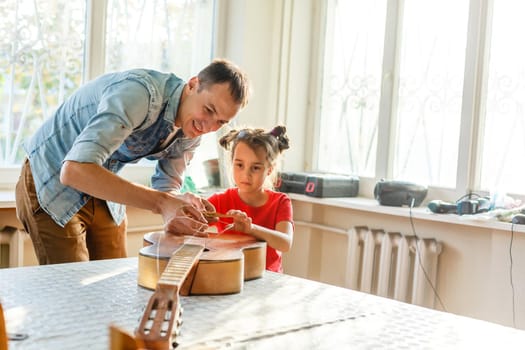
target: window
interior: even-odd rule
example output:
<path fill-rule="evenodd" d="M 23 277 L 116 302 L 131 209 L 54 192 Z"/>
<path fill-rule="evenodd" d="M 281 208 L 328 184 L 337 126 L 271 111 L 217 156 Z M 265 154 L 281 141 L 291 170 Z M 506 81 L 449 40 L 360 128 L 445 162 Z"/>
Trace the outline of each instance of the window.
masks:
<path fill-rule="evenodd" d="M 525 169 L 518 160 L 525 146 L 525 82 L 525 52 L 518 43 L 520 28 L 525 29 L 519 16 L 525 8 L 519 0 L 471 2 L 464 0 L 420 0 L 386 1 L 329 0 L 326 4 L 326 16 L 322 65 L 322 94 L 318 129 L 321 146 L 316 159 L 317 171 L 355 174 L 373 181 L 384 178 L 412 181 L 447 191 L 451 201 L 470 191 L 483 192 L 498 189 L 510 194 L 525 195 L 525 186 L 520 175 Z"/>
<path fill-rule="evenodd" d="M 0 124 L 0 167 L 18 166 L 25 155 L 21 145 L 60 104 L 85 81 L 107 72 L 142 67 L 172 72 L 184 79 L 190 78 L 209 62 L 212 56 L 214 15 L 214 0 L 170 0 L 159 2 L 140 0 L 71 1 L 64 0 L 11 0 L 0 3 L 0 44 Z M 217 151 L 214 142 L 204 141 L 194 162 L 202 162 L 199 158 L 204 159 L 216 157 Z"/>
<path fill-rule="evenodd" d="M 393 98 L 395 107 L 389 112 L 393 115 L 394 143 L 392 177 L 427 183 L 436 186 L 454 188 L 456 183 L 461 108 L 468 14 L 468 1 L 447 0 L 431 1 L 405 0 L 404 3 L 399 42 L 398 84 L 394 90 Z"/>
<path fill-rule="evenodd" d="M 107 0 L 106 45 L 105 63 L 106 71 L 115 71 L 140 67 L 151 68 L 168 72 L 173 72 L 184 79 L 189 79 L 208 63 L 212 56 L 213 12 L 213 1 L 192 0 L 175 0 L 159 2 L 143 0 Z"/>
<path fill-rule="evenodd" d="M 1 42 L 0 71 L 1 88 L 0 93 L 0 121 L 2 126 L 0 130 L 0 166 L 20 164 L 24 154 L 21 144 L 65 98 L 81 84 L 83 57 L 85 16 L 86 10 L 84 2 L 60 0 L 52 1 L 36 1 L 22 0 L 2 2 L 0 9 L 0 38 Z"/>
<path fill-rule="evenodd" d="M 318 165 L 321 170 L 332 172 L 358 174 L 362 176 L 374 176 L 377 145 L 377 130 L 380 99 L 386 8 L 386 0 L 377 1 L 331 1 L 327 18 L 326 42 L 323 79 L 322 114 Z"/>
<path fill-rule="evenodd" d="M 482 188 L 496 189 L 503 192 L 525 194 L 525 183 L 523 179 L 525 169 L 521 161 L 525 147 L 525 48 L 519 44 L 522 40 L 520 34 L 525 28 L 521 15 L 525 10 L 525 4 L 518 0 L 500 0 L 494 2 L 489 43 L 490 51 L 487 52 L 488 68 L 488 75 L 487 86 L 484 100 L 485 116 L 480 145 L 481 151 L 481 163 L 480 180 Z"/>

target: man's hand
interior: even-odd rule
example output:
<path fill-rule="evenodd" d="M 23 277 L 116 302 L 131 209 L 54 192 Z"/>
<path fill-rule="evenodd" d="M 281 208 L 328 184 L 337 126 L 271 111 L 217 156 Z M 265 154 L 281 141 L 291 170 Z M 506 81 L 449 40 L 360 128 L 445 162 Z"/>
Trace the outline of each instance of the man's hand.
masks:
<path fill-rule="evenodd" d="M 200 211 L 213 211 L 214 213 L 215 209 L 214 206 L 207 200 L 201 197 L 189 192 L 187 192 L 183 194 L 174 194 L 175 197 L 186 203 L 191 205 Z"/>
<path fill-rule="evenodd" d="M 166 233 L 178 235 L 192 235 L 202 237 L 207 237 L 208 221 L 201 212 L 205 211 L 216 211 L 211 203 L 205 199 L 190 193 L 170 195 L 170 199 L 167 204 L 162 206 L 162 214 L 165 223 L 164 227 Z"/>
<path fill-rule="evenodd" d="M 177 235 L 189 235 L 203 237 L 207 237 L 206 231 L 208 227 L 206 220 L 199 220 L 194 218 L 203 215 L 197 209 L 190 205 L 186 204 L 177 208 L 173 214 L 165 219 L 164 229 L 166 233 Z"/>

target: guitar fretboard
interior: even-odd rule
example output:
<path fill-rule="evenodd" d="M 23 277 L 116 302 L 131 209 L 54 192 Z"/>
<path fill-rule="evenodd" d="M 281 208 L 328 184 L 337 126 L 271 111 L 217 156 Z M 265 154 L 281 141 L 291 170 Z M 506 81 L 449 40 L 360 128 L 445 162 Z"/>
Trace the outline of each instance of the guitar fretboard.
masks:
<path fill-rule="evenodd" d="M 180 287 L 186 278 L 192 267 L 197 261 L 204 248 L 204 246 L 192 244 L 184 244 L 178 250 L 173 253 L 167 265 L 158 282 L 158 285 L 173 286 Z"/>

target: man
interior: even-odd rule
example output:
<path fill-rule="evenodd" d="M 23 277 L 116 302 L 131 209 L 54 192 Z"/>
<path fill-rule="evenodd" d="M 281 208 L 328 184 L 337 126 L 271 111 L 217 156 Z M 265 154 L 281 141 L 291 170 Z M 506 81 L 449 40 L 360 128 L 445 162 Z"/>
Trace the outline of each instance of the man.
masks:
<path fill-rule="evenodd" d="M 46 264 L 126 257 L 126 204 L 162 215 L 166 231 L 175 234 L 202 234 L 207 228 L 207 222 L 201 211 L 215 209 L 209 202 L 195 195 L 179 193 L 184 172 L 203 134 L 215 131 L 232 120 L 247 103 L 249 92 L 249 84 L 246 75 L 230 61 L 217 59 L 186 83 L 174 75 L 140 69 L 104 75 L 81 87 L 59 107 L 54 115 L 46 121 L 24 146 L 27 156 L 16 189 L 17 215 L 30 235 L 40 264 Z M 157 161 L 151 188 L 129 182 L 116 174 L 126 163 L 134 163 L 143 158 Z"/>

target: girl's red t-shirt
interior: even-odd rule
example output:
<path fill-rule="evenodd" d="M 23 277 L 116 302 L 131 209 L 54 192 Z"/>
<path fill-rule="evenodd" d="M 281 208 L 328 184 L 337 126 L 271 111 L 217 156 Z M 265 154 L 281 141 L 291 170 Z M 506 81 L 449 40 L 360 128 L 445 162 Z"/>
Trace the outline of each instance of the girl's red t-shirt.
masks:
<path fill-rule="evenodd" d="M 290 198 L 284 193 L 269 190 L 265 190 L 268 195 L 268 200 L 264 205 L 257 207 L 247 205 L 239 196 L 237 188 L 231 188 L 220 193 L 216 193 L 209 197 L 209 201 L 213 204 L 219 213 L 226 213 L 228 210 L 233 209 L 244 211 L 248 216 L 252 218 L 252 223 L 271 229 L 275 229 L 276 224 L 281 221 L 289 221 L 293 223 L 293 212 Z M 272 247 L 267 246 L 266 261 L 266 270 L 277 272 L 282 272 L 282 252 L 278 251 Z M 230 221 L 222 219 L 215 224 L 220 232 Z M 232 233 L 245 234 L 237 231 L 228 231 Z"/>

